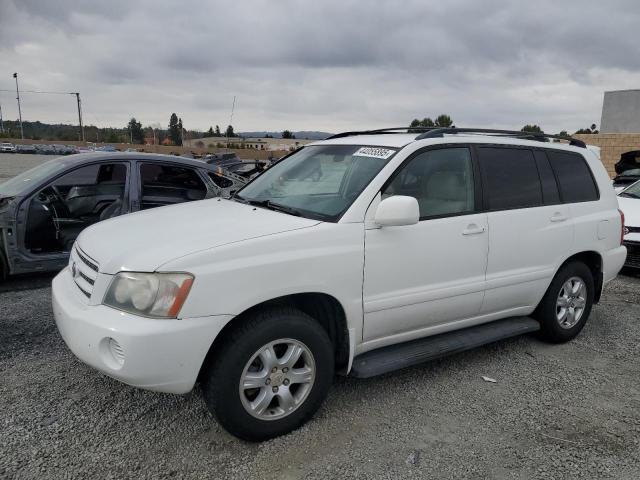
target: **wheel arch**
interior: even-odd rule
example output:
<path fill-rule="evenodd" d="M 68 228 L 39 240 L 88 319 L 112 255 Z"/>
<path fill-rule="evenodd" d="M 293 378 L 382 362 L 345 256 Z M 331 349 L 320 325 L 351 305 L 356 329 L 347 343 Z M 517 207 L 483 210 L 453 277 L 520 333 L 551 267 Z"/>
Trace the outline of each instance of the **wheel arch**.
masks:
<path fill-rule="evenodd" d="M 334 296 L 324 293 L 315 292 L 299 293 L 282 296 L 265 301 L 248 308 L 227 323 L 213 341 L 206 355 L 198 375 L 199 381 L 221 345 L 235 328 L 254 312 L 262 309 L 281 306 L 288 306 L 296 308 L 310 316 L 325 329 L 334 347 L 334 354 L 336 371 L 346 370 L 350 364 L 351 354 L 351 343 L 345 310 L 340 302 Z"/>
<path fill-rule="evenodd" d="M 556 270 L 556 275 L 560 269 L 567 264 L 573 261 L 579 261 L 588 266 L 593 275 L 595 289 L 593 302 L 598 303 L 602 294 L 603 286 L 603 262 L 602 255 L 596 251 L 583 251 L 574 254 L 565 260 Z"/>

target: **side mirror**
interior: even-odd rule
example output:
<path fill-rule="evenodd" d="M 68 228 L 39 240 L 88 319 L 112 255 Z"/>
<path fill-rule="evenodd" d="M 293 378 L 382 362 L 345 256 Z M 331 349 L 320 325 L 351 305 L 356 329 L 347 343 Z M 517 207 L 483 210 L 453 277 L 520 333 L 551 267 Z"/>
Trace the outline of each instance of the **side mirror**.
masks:
<path fill-rule="evenodd" d="M 374 221 L 381 226 L 397 226 L 412 225 L 418 223 L 419 219 L 419 206 L 417 201 L 414 197 L 408 196 L 402 196 L 398 195 L 389 197 L 381 201 L 377 208 Z"/>

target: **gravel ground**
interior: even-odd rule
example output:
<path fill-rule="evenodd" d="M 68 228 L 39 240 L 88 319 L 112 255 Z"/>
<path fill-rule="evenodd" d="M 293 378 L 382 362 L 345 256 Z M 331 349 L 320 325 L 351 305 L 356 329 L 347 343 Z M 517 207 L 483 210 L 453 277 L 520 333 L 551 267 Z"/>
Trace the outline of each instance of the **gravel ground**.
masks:
<path fill-rule="evenodd" d="M 289 435 L 260 444 L 243 443 L 223 431 L 208 412 L 198 389 L 184 396 L 153 393 L 131 388 L 106 377 L 81 364 L 67 349 L 58 334 L 51 314 L 49 277 L 14 278 L 0 287 L 0 478 L 280 478 L 284 479 L 357 478 L 640 478 L 640 277 L 622 276 L 610 286 L 580 337 L 565 345 L 547 345 L 528 335 L 417 367 L 371 379 L 337 379 L 323 408 L 309 424 Z M 482 381 L 482 375 L 497 379 L 497 384 Z"/>

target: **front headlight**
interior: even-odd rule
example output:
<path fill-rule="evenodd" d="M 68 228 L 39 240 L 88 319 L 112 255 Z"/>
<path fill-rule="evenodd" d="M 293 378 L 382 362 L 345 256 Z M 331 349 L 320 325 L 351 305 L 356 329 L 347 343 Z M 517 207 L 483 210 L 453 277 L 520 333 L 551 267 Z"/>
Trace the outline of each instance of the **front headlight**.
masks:
<path fill-rule="evenodd" d="M 176 318 L 188 294 L 194 279 L 193 275 L 186 273 L 154 273 L 120 272 L 114 277 L 104 298 L 103 304 L 120 310 L 144 316 L 159 318 Z"/>

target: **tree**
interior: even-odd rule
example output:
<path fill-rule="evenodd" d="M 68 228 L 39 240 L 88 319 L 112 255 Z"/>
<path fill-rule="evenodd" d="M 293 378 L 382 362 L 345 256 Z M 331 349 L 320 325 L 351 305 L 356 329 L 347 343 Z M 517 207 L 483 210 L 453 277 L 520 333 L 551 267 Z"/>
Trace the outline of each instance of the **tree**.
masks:
<path fill-rule="evenodd" d="M 449 115 L 445 114 L 440 114 L 435 120 L 435 126 L 438 127 L 448 128 L 453 126 L 453 121 L 451 117 Z M 426 126 L 428 125 L 423 125 Z"/>
<path fill-rule="evenodd" d="M 426 117 L 421 120 L 415 118 L 410 124 L 410 128 L 417 128 L 421 127 L 426 128 L 436 128 L 434 127 L 446 128 L 453 127 L 453 121 L 449 115 L 445 114 L 440 114 L 434 121 L 430 117 Z"/>
<path fill-rule="evenodd" d="M 127 126 L 130 138 L 132 143 L 136 144 L 140 144 L 144 143 L 144 134 L 141 123 L 136 121 L 135 117 L 132 117 Z"/>
<path fill-rule="evenodd" d="M 178 145 L 181 144 L 181 134 L 176 113 L 172 113 L 170 117 L 169 128 L 169 138 L 174 145 Z"/>
<path fill-rule="evenodd" d="M 215 131 L 215 135 L 216 137 L 220 137 L 221 135 L 220 127 L 217 125 L 216 124 Z"/>
<path fill-rule="evenodd" d="M 287 130 L 284 130 L 282 133 L 282 138 L 285 139 L 290 139 L 295 138 L 291 131 Z"/>
<path fill-rule="evenodd" d="M 558 133 L 559 136 L 564 137 L 568 137 L 570 136 L 566 130 L 562 130 L 562 131 Z"/>
<path fill-rule="evenodd" d="M 592 124 L 589 128 L 582 129 L 582 128 L 575 132 L 577 134 L 597 134 L 600 132 L 597 130 L 597 126 L 596 124 Z"/>
<path fill-rule="evenodd" d="M 210 137 L 214 136 L 214 131 L 212 127 L 210 127 L 208 131 L 207 130 L 206 135 Z"/>
<path fill-rule="evenodd" d="M 225 137 L 235 137 L 233 126 L 229 125 L 226 130 Z"/>
<path fill-rule="evenodd" d="M 180 140 L 178 144 L 176 145 L 183 145 L 184 137 L 184 129 L 183 125 L 182 120 L 180 117 L 178 120 L 178 129 L 180 137 Z"/>
<path fill-rule="evenodd" d="M 521 130 L 522 132 L 539 133 L 544 133 L 542 129 L 537 125 L 532 125 L 526 124 Z"/>

